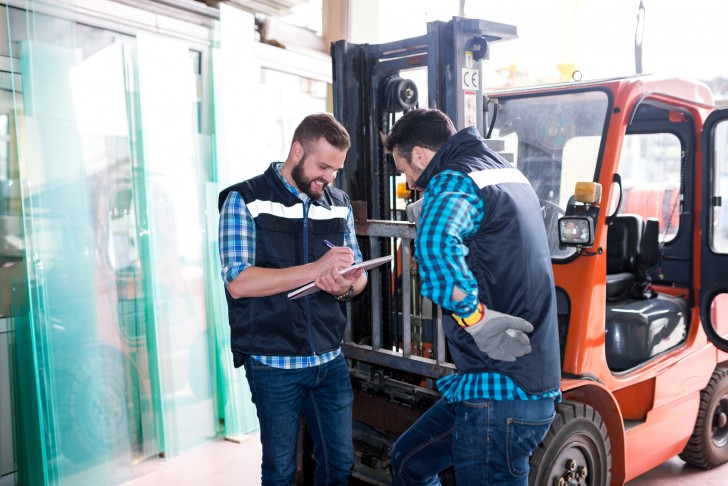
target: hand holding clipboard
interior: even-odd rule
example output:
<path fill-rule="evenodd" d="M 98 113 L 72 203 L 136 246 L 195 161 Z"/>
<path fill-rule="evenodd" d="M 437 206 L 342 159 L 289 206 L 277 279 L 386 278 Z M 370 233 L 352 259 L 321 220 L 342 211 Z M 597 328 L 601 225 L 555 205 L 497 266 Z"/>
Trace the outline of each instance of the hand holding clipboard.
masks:
<path fill-rule="evenodd" d="M 386 256 L 377 258 L 361 262 L 340 270 L 339 273 L 343 275 L 361 268 L 367 270 L 379 266 L 392 260 L 392 255 L 388 255 Z M 294 299 L 314 293 L 320 290 L 313 281 L 292 291 L 288 295 L 288 299 Z"/>

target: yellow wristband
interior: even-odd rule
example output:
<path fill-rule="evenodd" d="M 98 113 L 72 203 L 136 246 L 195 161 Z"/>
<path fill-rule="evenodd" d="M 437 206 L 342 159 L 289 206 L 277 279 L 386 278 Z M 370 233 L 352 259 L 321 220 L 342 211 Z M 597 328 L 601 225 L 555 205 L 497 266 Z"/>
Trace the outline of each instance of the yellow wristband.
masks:
<path fill-rule="evenodd" d="M 451 315 L 457 323 L 462 327 L 467 327 L 471 326 L 480 322 L 483 317 L 485 313 L 484 304 L 480 303 L 476 309 L 473 313 L 466 317 L 462 318 L 454 314 Z"/>

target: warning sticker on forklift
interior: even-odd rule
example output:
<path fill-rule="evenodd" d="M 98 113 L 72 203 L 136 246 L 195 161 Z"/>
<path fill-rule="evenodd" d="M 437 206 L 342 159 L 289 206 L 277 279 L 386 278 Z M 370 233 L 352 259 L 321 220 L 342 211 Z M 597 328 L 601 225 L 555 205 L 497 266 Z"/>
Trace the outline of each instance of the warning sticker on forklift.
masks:
<path fill-rule="evenodd" d="M 477 122 L 477 91 L 464 91 L 463 106 L 464 121 L 465 127 L 475 126 Z"/>

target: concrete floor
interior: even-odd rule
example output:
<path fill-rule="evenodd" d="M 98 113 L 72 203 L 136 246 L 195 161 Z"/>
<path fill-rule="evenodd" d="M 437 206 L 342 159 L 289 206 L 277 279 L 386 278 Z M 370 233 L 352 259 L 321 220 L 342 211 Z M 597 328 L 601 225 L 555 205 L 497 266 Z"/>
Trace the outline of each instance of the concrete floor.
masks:
<path fill-rule="evenodd" d="M 137 478 L 124 483 L 129 486 L 188 486 L 196 485 L 235 486 L 254 486 L 260 484 L 260 472 L 261 450 L 257 433 L 242 438 L 240 443 L 220 440 L 208 443 L 169 460 L 161 460 L 146 461 L 138 466 Z M 694 484 L 705 486 L 728 486 L 728 464 L 710 471 L 703 471 L 688 466 L 676 456 L 665 463 L 629 482 L 624 486 L 664 486 Z"/>

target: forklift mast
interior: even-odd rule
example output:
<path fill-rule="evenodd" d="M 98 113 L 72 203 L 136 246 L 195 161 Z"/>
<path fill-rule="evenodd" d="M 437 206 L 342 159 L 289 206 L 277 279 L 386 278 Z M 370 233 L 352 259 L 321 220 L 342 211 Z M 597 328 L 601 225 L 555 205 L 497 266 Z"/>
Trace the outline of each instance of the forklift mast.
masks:
<path fill-rule="evenodd" d="M 427 107 L 440 109 L 450 117 L 458 130 L 475 125 L 483 134 L 483 95 L 481 83 L 482 63 L 488 56 L 490 43 L 517 38 L 516 26 L 480 20 L 455 17 L 447 22 L 437 21 L 428 23 L 426 35 L 383 44 L 354 44 L 341 40 L 332 44 L 334 115 L 350 132 L 352 144 L 346 163 L 346 171 L 336 180 L 340 187 L 349 194 L 354 201 L 368 201 L 368 218 L 379 220 L 393 219 L 389 190 L 394 173 L 393 165 L 387 163 L 380 140 L 380 133 L 387 133 L 397 113 L 421 106 L 418 87 L 414 81 L 400 76 L 404 72 L 426 67 Z"/>
<path fill-rule="evenodd" d="M 353 44 L 343 40 L 332 43 L 334 116 L 349 130 L 352 144 L 343 170 L 335 184 L 350 195 L 355 214 L 356 228 L 364 255 L 370 258 L 393 254 L 394 266 L 371 271 L 369 291 L 350 304 L 349 318 L 344 347 L 347 357 L 366 363 L 436 378 L 453 371 L 446 361 L 445 341 L 439 330 L 438 309 L 419 295 L 417 271 L 410 257 L 415 228 L 406 222 L 404 204 L 417 198 L 414 193 L 397 188 L 397 175 L 390 157 L 384 151 L 380 136 L 390 130 L 398 115 L 422 106 L 420 96 L 426 93 L 427 107 L 440 109 L 449 116 L 458 129 L 475 125 L 482 133 L 484 129 L 483 93 L 481 84 L 482 64 L 488 57 L 490 43 L 517 37 L 515 26 L 481 20 L 456 17 L 447 22 L 428 22 L 426 35 L 383 44 Z M 410 359 L 412 355 L 435 359 L 435 363 Z"/>

